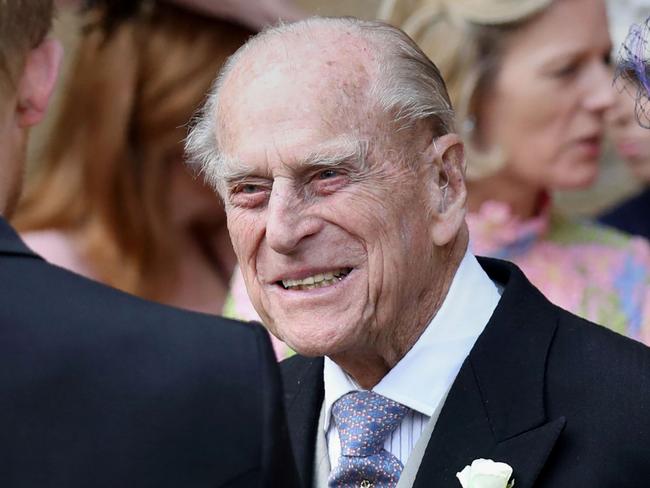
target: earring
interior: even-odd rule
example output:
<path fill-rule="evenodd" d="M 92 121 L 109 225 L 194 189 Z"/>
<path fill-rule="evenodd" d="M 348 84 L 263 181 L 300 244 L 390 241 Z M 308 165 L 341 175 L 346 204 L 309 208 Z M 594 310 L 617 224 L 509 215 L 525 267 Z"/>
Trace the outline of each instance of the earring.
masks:
<path fill-rule="evenodd" d="M 470 115 L 463 121 L 462 125 L 462 129 L 463 133 L 467 136 L 472 134 L 476 127 L 476 119 L 475 117 Z"/>

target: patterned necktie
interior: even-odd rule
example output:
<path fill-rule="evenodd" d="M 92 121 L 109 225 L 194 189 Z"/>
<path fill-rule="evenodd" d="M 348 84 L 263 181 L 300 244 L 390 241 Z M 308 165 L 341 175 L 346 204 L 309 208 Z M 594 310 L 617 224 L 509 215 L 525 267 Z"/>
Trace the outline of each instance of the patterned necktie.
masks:
<path fill-rule="evenodd" d="M 335 402 L 332 408 L 332 414 L 335 419 L 341 445 L 341 454 L 338 465 L 331 473 L 328 482 L 329 488 L 395 488 L 403 468 L 402 463 L 395 456 L 384 449 L 383 445 L 387 437 L 398 427 L 408 410 L 407 407 L 371 391 L 357 391 L 344 396 Z"/>

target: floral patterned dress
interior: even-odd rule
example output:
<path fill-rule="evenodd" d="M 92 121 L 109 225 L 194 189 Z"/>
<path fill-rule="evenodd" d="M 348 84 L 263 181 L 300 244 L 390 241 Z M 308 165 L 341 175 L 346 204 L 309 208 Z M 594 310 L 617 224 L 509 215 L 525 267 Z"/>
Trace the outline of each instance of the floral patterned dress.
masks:
<path fill-rule="evenodd" d="M 506 204 L 489 201 L 483 204 L 478 212 L 469 214 L 467 219 L 470 230 L 470 245 L 475 254 L 505 259 L 516 263 L 532 282 L 555 304 L 578 315 L 650 345 L 650 246 L 646 240 L 629 236 L 611 228 L 593 222 L 572 220 L 552 213 L 548 204 L 538 216 L 525 221 L 513 214 Z"/>

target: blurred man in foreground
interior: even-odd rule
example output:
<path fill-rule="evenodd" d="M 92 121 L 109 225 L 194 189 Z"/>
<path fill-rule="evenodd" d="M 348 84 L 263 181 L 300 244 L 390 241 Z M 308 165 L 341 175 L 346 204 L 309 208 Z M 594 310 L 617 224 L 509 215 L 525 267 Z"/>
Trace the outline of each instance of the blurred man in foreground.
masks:
<path fill-rule="evenodd" d="M 92 282 L 47 263 L 25 246 L 7 222 L 19 196 L 28 131 L 43 118 L 56 79 L 62 54 L 60 44 L 46 37 L 51 24 L 52 0 L 0 0 L 0 432 L 0 486 L 16 488 L 39 487 L 262 487 L 293 486 L 292 465 L 281 404 L 279 380 L 269 339 L 261 328 L 204 315 L 188 313 L 144 301 Z"/>
<path fill-rule="evenodd" d="M 295 454 L 303 487 L 439 487 L 476 486 L 514 487 L 645 486 L 650 475 L 650 425 L 645 406 L 650 404 L 650 351 L 644 346 L 574 316 L 551 304 L 530 284 L 516 266 L 503 261 L 476 258 L 467 251 L 468 233 L 464 219 L 466 200 L 463 146 L 453 127 L 454 114 L 440 72 L 404 33 L 387 25 L 353 19 L 314 19 L 270 29 L 250 41 L 227 63 L 189 139 L 188 148 L 225 200 L 229 229 L 251 299 L 269 329 L 302 355 L 283 362 L 285 396 Z"/>

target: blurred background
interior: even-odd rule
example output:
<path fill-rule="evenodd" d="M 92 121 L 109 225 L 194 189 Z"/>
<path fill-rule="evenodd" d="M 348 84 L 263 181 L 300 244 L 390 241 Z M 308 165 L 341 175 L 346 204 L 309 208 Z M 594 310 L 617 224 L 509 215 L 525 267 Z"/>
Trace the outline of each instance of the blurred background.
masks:
<path fill-rule="evenodd" d="M 566 192 L 558 192 L 556 196 L 558 207 L 570 215 L 581 216 L 589 216 L 597 213 L 638 190 L 639 183 L 632 177 L 626 167 L 618 161 L 612 149 L 608 148 L 604 153 L 601 172 L 597 184 L 586 190 Z M 623 41 L 632 23 L 641 21 L 650 14 L 650 0 L 608 0 L 612 39 L 616 49 Z M 349 15 L 365 18 L 373 18 L 377 11 L 380 0 L 295 0 L 296 5 L 311 13 L 332 16 Z M 74 15 L 71 10 L 65 8 L 60 11 L 58 19 L 55 24 L 55 35 L 64 41 L 66 48 L 66 62 L 71 61 L 78 37 L 78 31 Z M 30 146 L 30 167 L 37 165 L 42 148 L 44 136 L 50 129 L 50 121 L 54 119 L 55 110 L 51 110 L 48 121 L 35 129 Z M 60 97 L 59 93 L 54 100 L 55 108 Z"/>
<path fill-rule="evenodd" d="M 428 7 L 444 0 L 216 0 L 83 0 L 91 6 L 80 14 L 70 6 L 82 0 L 59 0 L 61 6 L 54 30 L 66 49 L 62 76 L 47 120 L 32 133 L 25 190 L 14 221 L 26 243 L 50 262 L 136 295 L 184 308 L 246 320 L 259 320 L 246 291 L 228 235 L 224 206 L 215 193 L 184 162 L 183 145 L 191 115 L 197 111 L 222 63 L 256 30 L 279 18 L 296 19 L 306 14 L 376 18 L 382 6 L 384 18 L 406 29 L 440 68 L 456 110 L 456 131 L 464 138 L 467 158 L 468 214 L 472 252 L 514 261 L 551 301 L 579 315 L 650 343 L 650 240 L 650 220 L 650 130 L 642 129 L 635 118 L 634 86 L 615 81 L 613 68 L 632 24 L 641 24 L 650 13 L 650 0 L 609 0 L 607 17 L 603 0 L 473 0 L 468 4 L 451 0 L 429 20 Z M 274 345 L 279 359 L 292 353 L 277 339 Z M 579 136 L 593 154 L 589 155 L 570 138 Z M 527 21 L 526 15 L 543 5 L 544 13 Z M 609 62 L 608 22 L 611 33 L 613 63 Z M 482 80 L 483 86 L 466 88 L 470 80 Z M 505 39 L 507 58 L 495 38 Z M 626 73 L 644 69 L 634 64 Z M 484 72 L 494 66 L 499 76 Z"/>

